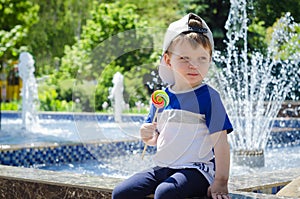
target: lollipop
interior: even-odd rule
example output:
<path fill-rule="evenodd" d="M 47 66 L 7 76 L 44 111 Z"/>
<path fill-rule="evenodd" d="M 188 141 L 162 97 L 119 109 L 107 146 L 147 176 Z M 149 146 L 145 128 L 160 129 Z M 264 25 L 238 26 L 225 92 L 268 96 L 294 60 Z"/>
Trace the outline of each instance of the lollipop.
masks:
<path fill-rule="evenodd" d="M 157 109 L 157 110 L 161 108 L 166 107 L 169 103 L 169 97 L 165 91 L 161 90 L 158 90 L 154 91 L 151 97 L 152 102 Z"/>
<path fill-rule="evenodd" d="M 165 91 L 161 90 L 155 90 L 151 96 L 151 99 L 153 104 L 156 108 L 156 111 L 153 118 L 152 123 L 156 120 L 157 114 L 159 109 L 162 108 L 166 107 L 169 103 L 169 97 Z M 145 145 L 144 148 L 142 155 L 142 160 L 143 158 L 147 148 L 147 145 Z"/>

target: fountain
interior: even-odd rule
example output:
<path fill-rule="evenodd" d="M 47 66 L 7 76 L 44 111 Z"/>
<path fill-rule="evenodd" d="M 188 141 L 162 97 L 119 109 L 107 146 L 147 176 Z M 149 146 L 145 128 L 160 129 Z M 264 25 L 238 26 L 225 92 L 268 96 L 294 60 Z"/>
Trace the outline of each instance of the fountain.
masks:
<path fill-rule="evenodd" d="M 264 166 L 264 152 L 273 124 L 274 120 L 277 115 L 282 103 L 285 99 L 287 94 L 290 90 L 292 83 L 288 77 L 293 75 L 293 71 L 294 61 L 299 61 L 299 59 L 286 60 L 282 61 L 278 56 L 278 49 L 281 43 L 289 41 L 291 34 L 285 31 L 284 27 L 291 25 L 291 18 L 287 15 L 279 21 L 272 36 L 272 40 L 268 48 L 265 57 L 262 53 L 256 52 L 249 52 L 247 44 L 247 26 L 248 22 L 247 13 L 247 0 L 242 0 L 238 1 L 231 1 L 231 6 L 228 19 L 225 27 L 227 30 L 227 47 L 226 56 L 219 52 L 216 52 L 214 57 L 216 65 L 223 67 L 217 74 L 218 89 L 223 97 L 224 102 L 231 120 L 232 120 L 235 131 L 229 137 L 233 152 L 233 160 L 238 164 L 246 165 L 254 167 L 260 167 Z"/>
<path fill-rule="evenodd" d="M 36 80 L 34 76 L 34 70 L 35 72 L 34 64 L 34 60 L 31 54 L 27 52 L 22 52 L 19 57 L 20 63 L 18 64 L 18 68 L 21 79 L 22 77 L 23 84 L 21 93 L 22 99 L 22 127 L 26 130 L 30 131 L 34 130 L 37 126 L 39 122 L 38 123 L 38 118 L 37 109 L 39 105 L 38 93 Z"/>
<path fill-rule="evenodd" d="M 123 83 L 124 79 L 123 75 L 119 72 L 118 72 L 114 74 L 112 82 L 113 82 L 113 86 L 111 90 L 110 89 L 110 94 L 108 98 L 111 99 L 114 112 L 114 116 L 115 122 L 119 122 L 118 123 L 122 122 L 122 110 L 124 109 L 125 105 L 124 99 L 123 95 L 124 87 Z"/>

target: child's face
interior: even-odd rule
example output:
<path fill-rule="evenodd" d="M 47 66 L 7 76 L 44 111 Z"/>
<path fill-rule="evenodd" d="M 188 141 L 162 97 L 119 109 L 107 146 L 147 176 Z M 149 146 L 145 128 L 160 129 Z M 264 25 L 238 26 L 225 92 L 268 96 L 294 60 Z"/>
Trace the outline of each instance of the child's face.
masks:
<path fill-rule="evenodd" d="M 192 47 L 190 43 L 185 41 L 186 42 L 179 42 L 173 46 L 170 53 L 164 55 L 164 59 L 167 64 L 172 70 L 174 75 L 175 81 L 173 88 L 180 90 L 188 89 L 192 87 L 193 88 L 201 84 L 203 80 L 207 74 L 211 61 L 211 57 L 208 49 L 204 49 L 202 45 L 197 45 L 197 47 Z"/>

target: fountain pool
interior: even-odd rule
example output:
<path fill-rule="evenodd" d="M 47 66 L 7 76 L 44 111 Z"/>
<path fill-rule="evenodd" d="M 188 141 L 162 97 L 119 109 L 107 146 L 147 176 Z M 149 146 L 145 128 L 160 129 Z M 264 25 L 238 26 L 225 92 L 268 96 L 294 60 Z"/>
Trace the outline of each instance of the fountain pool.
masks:
<path fill-rule="evenodd" d="M 121 156 L 110 158 L 109 157 L 105 158 L 100 161 L 96 160 L 92 160 L 84 162 L 79 162 L 63 164 L 49 165 L 38 165 L 34 167 L 36 168 L 43 169 L 47 170 L 69 172 L 94 175 L 115 177 L 122 178 L 126 178 L 133 174 L 138 170 L 142 170 L 154 165 L 149 154 L 141 161 L 141 155 L 138 151 L 138 153 Z M 230 173 L 231 177 L 248 174 L 273 171 L 284 170 L 292 168 L 297 168 L 300 163 L 299 150 L 300 152 L 300 146 L 296 146 L 294 147 L 288 147 L 272 149 L 267 149 L 265 152 L 265 167 L 253 168 L 245 166 L 237 165 L 233 162 L 231 162 L 232 165 Z"/>
<path fill-rule="evenodd" d="M 71 172 L 104 176 L 109 176 L 125 178 L 131 175 L 139 169 L 143 169 L 153 165 L 151 156 L 155 151 L 155 147 L 149 147 L 148 152 L 142 162 L 141 156 L 143 145 L 139 137 L 139 126 L 144 119 L 144 115 L 135 115 L 123 116 L 123 120 L 128 122 L 122 125 L 114 122 L 113 116 L 100 114 L 64 114 L 44 113 L 40 114 L 40 128 L 33 132 L 29 132 L 19 127 L 22 122 L 19 113 L 3 113 L 3 125 L 0 134 L 0 163 L 8 165 L 31 167 L 48 170 Z M 253 168 L 241 165 L 237 165 L 232 161 L 231 175 L 251 174 L 256 172 L 286 169 L 296 167 L 300 164 L 299 149 L 300 151 L 300 119 L 286 119 L 282 118 L 274 121 L 274 126 L 265 153 L 265 166 L 260 168 Z M 66 158 L 59 157 L 53 158 L 53 154 L 58 154 Z"/>
<path fill-rule="evenodd" d="M 113 115 L 93 114 L 76 114 L 68 113 L 64 114 L 50 113 L 43 113 L 39 114 L 39 124 L 34 127 L 31 131 L 21 128 L 22 120 L 20 117 L 22 113 L 14 112 L 4 112 L 2 115 L 2 126 L 0 136 L 0 145 L 39 145 L 39 143 L 73 143 L 93 141 L 107 141 L 129 139 L 135 139 L 139 138 L 139 126 L 145 116 L 128 116 L 123 117 L 124 123 L 115 123 Z"/>

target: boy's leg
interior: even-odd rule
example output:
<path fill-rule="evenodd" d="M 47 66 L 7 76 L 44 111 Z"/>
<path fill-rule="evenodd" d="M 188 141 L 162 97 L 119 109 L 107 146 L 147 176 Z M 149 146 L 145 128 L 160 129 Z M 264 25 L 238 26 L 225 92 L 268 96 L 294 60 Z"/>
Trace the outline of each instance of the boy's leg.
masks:
<path fill-rule="evenodd" d="M 208 187 L 209 187 L 209 183 L 208 182 L 201 172 L 196 169 L 181 169 L 183 170 L 179 170 L 163 182 L 159 184 L 155 191 L 155 199 L 170 199 L 170 198 L 174 199 L 178 198 L 182 199 L 187 197 L 206 196 Z"/>
<path fill-rule="evenodd" d="M 154 193 L 155 190 L 158 184 L 169 176 L 175 172 L 171 173 L 170 173 L 172 170 L 165 168 L 156 167 L 152 168 L 136 174 L 127 179 L 118 185 L 117 185 L 113 191 L 112 196 L 113 199 L 140 199 L 145 197 L 150 194 Z"/>

